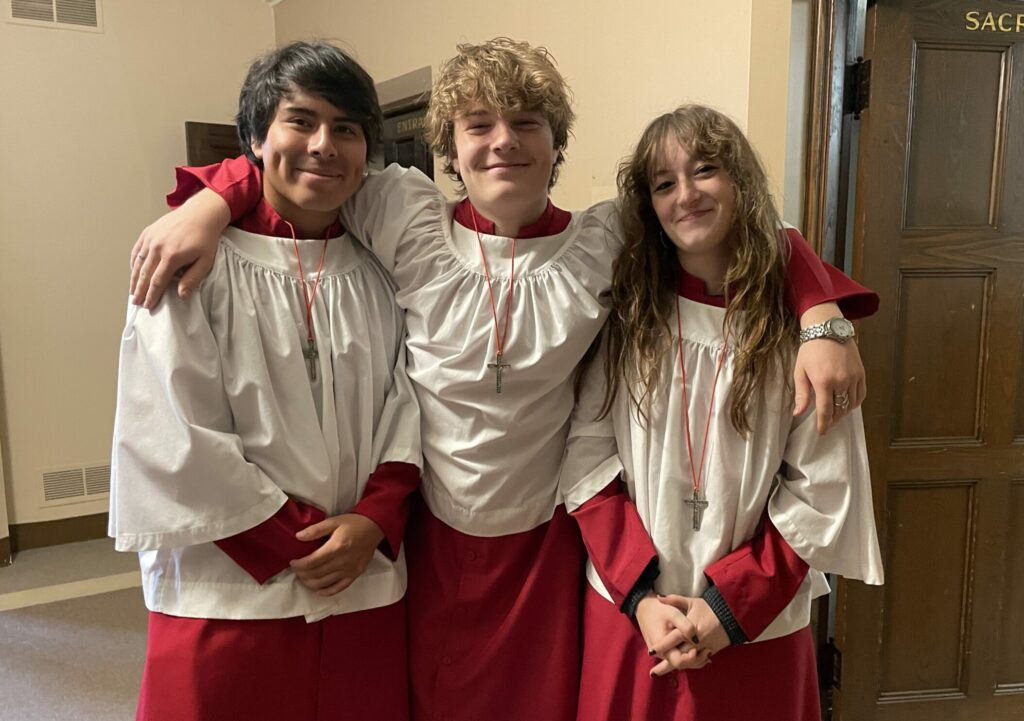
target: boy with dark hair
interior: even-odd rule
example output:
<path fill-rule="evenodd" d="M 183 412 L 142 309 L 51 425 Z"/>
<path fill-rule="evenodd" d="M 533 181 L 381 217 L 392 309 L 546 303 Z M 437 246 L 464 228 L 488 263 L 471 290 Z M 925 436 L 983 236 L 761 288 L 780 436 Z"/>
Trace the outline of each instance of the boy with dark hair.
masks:
<path fill-rule="evenodd" d="M 349 56 L 329 44 L 293 43 L 261 58 L 251 66 L 239 99 L 239 134 L 245 152 L 263 168 L 259 201 L 219 238 L 213 271 L 191 297 L 170 299 L 152 314 L 131 306 L 122 340 L 113 452 L 110 532 L 119 550 L 140 552 L 145 600 L 150 613 L 148 647 L 137 718 L 143 721 L 404 719 L 408 716 L 403 535 L 409 495 L 419 482 L 419 409 L 405 373 L 404 319 L 387 276 L 374 258 L 339 225 L 338 208 L 362 183 L 368 153 L 380 132 L 380 111 L 371 79 Z"/>
<path fill-rule="evenodd" d="M 290 96 L 297 88 L 317 96 L 338 108 L 344 107 L 347 118 L 361 127 L 365 143 L 367 160 L 379 142 L 382 134 L 382 117 L 373 81 L 362 67 L 344 52 L 327 43 L 296 42 L 257 59 L 250 68 L 241 88 L 236 123 L 241 149 L 251 161 L 260 162 L 250 146 L 264 140 L 282 99 Z"/>

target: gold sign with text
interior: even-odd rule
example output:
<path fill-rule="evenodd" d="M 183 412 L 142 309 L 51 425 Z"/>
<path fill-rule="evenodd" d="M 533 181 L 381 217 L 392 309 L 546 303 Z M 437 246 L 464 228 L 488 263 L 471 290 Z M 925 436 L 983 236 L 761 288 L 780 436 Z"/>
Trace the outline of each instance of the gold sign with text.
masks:
<path fill-rule="evenodd" d="M 965 16 L 965 29 L 969 31 L 981 31 L 1011 33 L 1024 33 L 1024 13 L 997 13 L 989 11 L 966 11 Z"/>
<path fill-rule="evenodd" d="M 397 123 L 397 131 L 400 133 L 405 133 L 421 129 L 425 127 L 425 116 L 418 116 L 420 117 L 402 120 Z"/>

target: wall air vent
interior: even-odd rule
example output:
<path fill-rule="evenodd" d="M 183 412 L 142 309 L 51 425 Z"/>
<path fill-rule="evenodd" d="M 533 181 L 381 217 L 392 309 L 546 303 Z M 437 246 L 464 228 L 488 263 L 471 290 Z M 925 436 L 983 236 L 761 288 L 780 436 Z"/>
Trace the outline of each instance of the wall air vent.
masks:
<path fill-rule="evenodd" d="M 94 466 L 84 468 L 86 495 L 91 496 L 109 494 L 111 469 L 109 464 Z"/>
<path fill-rule="evenodd" d="M 62 501 L 68 499 L 81 497 L 85 495 L 85 489 L 82 468 L 75 469 L 56 470 L 43 473 L 43 484 L 44 498 L 45 502 Z"/>
<path fill-rule="evenodd" d="M 110 483 L 110 464 L 98 464 L 89 466 L 62 467 L 43 470 L 41 474 L 42 486 L 42 499 L 41 507 L 47 507 L 101 500 L 109 497 Z"/>
<path fill-rule="evenodd" d="M 14 23 L 38 26 L 83 30 L 99 31 L 101 17 L 99 0 L 10 0 L 9 9 L 9 20 Z"/>

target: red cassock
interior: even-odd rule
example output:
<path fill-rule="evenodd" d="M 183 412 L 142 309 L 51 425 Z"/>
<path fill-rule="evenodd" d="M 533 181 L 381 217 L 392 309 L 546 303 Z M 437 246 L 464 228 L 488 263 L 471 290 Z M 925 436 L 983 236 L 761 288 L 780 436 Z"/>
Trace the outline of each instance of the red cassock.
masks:
<path fill-rule="evenodd" d="M 776 639 L 726 648 L 703 668 L 652 678 L 649 673 L 659 660 L 651 658 L 638 626 L 619 610 L 632 586 L 656 552 L 630 500 L 617 480 L 573 514 L 581 529 L 591 561 L 612 596 L 611 604 L 589 585 L 584 593 L 582 678 L 578 715 L 579 721 L 620 721 L 624 719 L 655 719 L 669 721 L 733 721 L 750 718 L 750 708 L 758 709 L 757 718 L 773 721 L 818 721 L 820 714 L 815 655 L 809 627 Z M 809 569 L 766 517 L 754 538 L 703 571 L 715 583 L 747 638 L 756 638 L 791 600 Z"/>
<path fill-rule="evenodd" d="M 146 662 L 136 717 L 138 721 L 367 721 L 408 718 L 405 617 L 405 600 L 388 606 L 334 616 L 309 624 L 302 617 L 265 620 L 228 620 L 179 618 L 157 613 L 150 613 Z"/>
<path fill-rule="evenodd" d="M 809 628 L 772 640 L 728 648 L 715 655 L 712 662 L 703 668 L 652 679 L 647 672 L 653 666 L 640 633 L 622 614 L 592 589 L 588 589 L 584 601 L 584 628 L 585 648 L 578 720 L 583 721 L 618 721 L 638 719 L 656 719 L 660 721 L 740 721 L 753 718 L 771 721 L 817 721 L 821 718 L 812 637 Z"/>
<path fill-rule="evenodd" d="M 413 694 L 413 718 L 422 721 L 509 719 L 564 721 L 574 718 L 580 666 L 579 608 L 583 551 L 577 528 L 561 507 L 550 521 L 530 531 L 496 538 L 469 536 L 441 523 L 421 502 L 414 511 L 408 538 L 410 658 Z"/>

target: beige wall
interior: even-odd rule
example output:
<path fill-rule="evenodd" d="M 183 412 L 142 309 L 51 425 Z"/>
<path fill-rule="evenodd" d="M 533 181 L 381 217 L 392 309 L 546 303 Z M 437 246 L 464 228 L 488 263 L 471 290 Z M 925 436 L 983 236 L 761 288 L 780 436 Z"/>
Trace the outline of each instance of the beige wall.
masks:
<path fill-rule="evenodd" d="M 769 171 L 772 187 L 781 211 L 784 203 L 787 121 L 787 102 L 789 79 L 791 12 L 792 4 L 790 0 L 751 0 L 752 13 L 750 39 L 750 69 L 748 97 L 747 132 L 750 139 L 759 152 Z"/>
<path fill-rule="evenodd" d="M 505 10 L 473 0 L 384 0 L 370 12 L 369 6 L 352 4 L 349 11 L 331 0 L 286 0 L 274 8 L 278 42 L 317 36 L 337 39 L 352 50 L 378 82 L 429 64 L 436 71 L 439 62 L 452 54 L 456 43 L 507 35 L 549 47 L 575 92 L 578 121 L 560 182 L 553 194 L 556 202 L 572 209 L 614 195 L 614 169 L 650 118 L 685 101 L 705 102 L 725 110 L 749 130 L 768 164 L 775 186 L 781 190 L 785 155 L 786 104 L 790 0 L 731 0 L 713 3 L 702 0 L 647 0 L 640 4 L 618 0 L 520 0 Z"/>
<path fill-rule="evenodd" d="M 273 11 L 261 0 L 173 0 L 103 0 L 104 32 L 96 33 L 21 26 L 0 22 L 0 178 L 0 345 L 8 447 L 7 503 L 11 523 L 31 522 L 104 511 L 104 502 L 41 510 L 40 468 L 101 463 L 109 459 L 118 343 L 127 295 L 127 251 L 140 229 L 163 209 L 162 197 L 173 183 L 172 165 L 184 163 L 184 120 L 227 122 L 232 116 L 240 80 L 252 57 L 274 44 Z"/>

